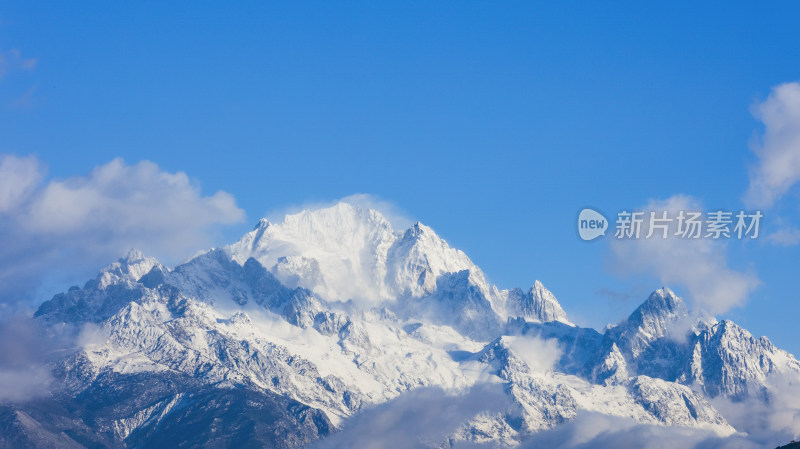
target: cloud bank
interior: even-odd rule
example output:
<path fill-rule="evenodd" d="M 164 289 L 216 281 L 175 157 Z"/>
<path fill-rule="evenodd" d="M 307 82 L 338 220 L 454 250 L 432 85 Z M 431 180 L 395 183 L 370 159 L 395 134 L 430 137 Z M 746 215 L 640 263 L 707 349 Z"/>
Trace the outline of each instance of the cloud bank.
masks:
<path fill-rule="evenodd" d="M 36 157 L 0 156 L 0 246 L 0 302 L 6 302 L 33 288 L 47 272 L 64 272 L 64 267 L 73 270 L 80 267 L 95 269 L 135 247 L 159 256 L 179 260 L 212 243 L 220 226 L 241 222 L 245 216 L 230 194 L 221 191 L 209 196 L 202 194 L 200 187 L 183 172 L 170 173 L 161 170 L 155 163 L 144 161 L 130 166 L 120 158 L 94 168 L 89 174 L 61 180 L 45 181 L 45 167 Z"/>

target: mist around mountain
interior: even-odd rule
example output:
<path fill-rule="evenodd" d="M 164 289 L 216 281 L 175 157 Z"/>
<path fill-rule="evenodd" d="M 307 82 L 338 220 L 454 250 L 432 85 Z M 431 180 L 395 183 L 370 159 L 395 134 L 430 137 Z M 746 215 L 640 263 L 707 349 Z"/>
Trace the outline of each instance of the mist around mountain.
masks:
<path fill-rule="evenodd" d="M 628 318 L 601 331 L 572 324 L 553 293 L 537 280 L 528 289 L 495 287 L 469 258 L 420 222 L 398 231 L 376 210 L 341 203 L 288 216 L 280 224 L 262 220 L 236 243 L 204 252 L 171 269 L 135 250 L 101 270 L 97 277 L 43 302 L 33 317 L 2 324 L 4 354 L 11 354 L 0 366 L 0 447 L 273 447 L 434 448 L 467 447 L 573 448 L 632 447 L 773 447 L 795 438 L 800 430 L 800 362 L 764 337 L 757 338 L 733 322 L 699 317 L 667 287 L 656 289 Z"/>

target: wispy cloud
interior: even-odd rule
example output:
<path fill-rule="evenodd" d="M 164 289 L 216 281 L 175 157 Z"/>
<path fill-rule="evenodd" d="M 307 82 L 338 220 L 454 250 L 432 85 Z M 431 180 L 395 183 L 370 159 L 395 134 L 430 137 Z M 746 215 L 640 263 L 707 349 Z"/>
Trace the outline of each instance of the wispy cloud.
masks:
<path fill-rule="evenodd" d="M 748 271 L 737 271 L 729 267 L 724 244 L 720 241 L 706 238 L 688 239 L 675 236 L 677 223 L 672 221 L 668 230 L 668 238 L 611 239 L 611 269 L 621 275 L 630 275 L 641 274 L 655 276 L 665 285 L 686 287 L 695 306 L 710 314 L 718 314 L 745 303 L 749 294 L 760 284 L 755 273 Z M 669 211 L 669 216 L 675 217 L 679 211 L 702 211 L 699 201 L 689 196 L 677 195 L 664 200 L 652 200 L 642 210 L 647 211 Z M 647 234 L 649 227 L 649 213 L 645 212 L 645 222 L 642 227 L 642 237 Z"/>
<path fill-rule="evenodd" d="M 800 83 L 793 82 L 779 85 L 773 88 L 771 93 L 767 99 L 753 107 L 753 115 L 764 124 L 764 133 L 750 146 L 758 159 L 750 171 L 750 186 L 744 198 L 745 203 L 750 207 L 770 208 L 800 180 Z"/>
<path fill-rule="evenodd" d="M 360 193 L 343 197 L 340 201 L 364 208 L 373 209 L 381 213 L 392 225 L 395 229 L 399 230 L 407 228 L 413 224 L 414 220 L 410 218 L 406 211 L 402 210 L 399 206 L 392 202 L 381 198 L 373 194 Z"/>
<path fill-rule="evenodd" d="M 800 229 L 787 227 L 774 232 L 766 236 L 766 240 L 771 243 L 778 245 L 785 246 L 790 246 L 797 245 L 800 241 Z"/>
<path fill-rule="evenodd" d="M 0 258 L 0 299 L 9 300 L 10 296 L 21 295 L 51 269 L 61 273 L 81 267 L 101 265 L 135 247 L 154 254 L 178 260 L 212 244 L 217 226 L 241 222 L 245 215 L 230 194 L 221 191 L 209 196 L 202 194 L 199 185 L 182 172 L 170 173 L 160 170 L 156 164 L 145 161 L 130 166 L 119 158 L 93 169 L 88 175 L 44 182 L 45 170 L 41 162 L 34 157 L 3 155 L 0 159 L 0 244 L 3 248 Z"/>
<path fill-rule="evenodd" d="M 23 71 L 30 71 L 34 70 L 37 64 L 37 59 L 33 58 L 24 58 L 19 49 L 13 49 L 0 52 L 0 81 L 8 74 L 14 71 L 20 70 Z"/>
<path fill-rule="evenodd" d="M 395 230 L 400 230 L 408 228 L 414 221 L 409 215 L 397 205 L 376 195 L 367 193 L 357 193 L 333 200 L 327 201 L 306 202 L 301 204 L 284 207 L 269 212 L 265 217 L 274 222 L 281 222 L 286 215 L 295 214 L 307 210 L 314 210 L 331 207 L 341 202 L 367 209 L 373 209 L 381 213 L 391 224 Z"/>

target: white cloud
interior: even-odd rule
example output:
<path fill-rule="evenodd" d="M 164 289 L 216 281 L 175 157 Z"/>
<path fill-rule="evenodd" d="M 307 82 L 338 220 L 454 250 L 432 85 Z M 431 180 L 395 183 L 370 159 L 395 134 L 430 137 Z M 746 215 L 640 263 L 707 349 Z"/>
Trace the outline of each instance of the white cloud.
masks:
<path fill-rule="evenodd" d="M 753 398 L 742 401 L 733 401 L 722 397 L 718 397 L 710 400 L 711 404 L 724 415 L 727 421 L 737 429 L 747 433 L 750 439 L 763 443 L 766 448 L 772 443 L 779 442 L 785 443 L 800 436 L 800 405 L 797 400 L 800 395 L 800 386 L 794 373 L 787 375 L 779 373 L 772 373 L 764 381 L 763 401 L 761 397 Z"/>
<path fill-rule="evenodd" d="M 745 303 L 750 292 L 758 286 L 759 281 L 755 273 L 732 270 L 728 265 L 723 241 L 706 238 L 691 239 L 675 237 L 677 223 L 673 220 L 668 231 L 668 239 L 660 238 L 659 230 L 650 238 L 645 238 L 649 228 L 649 212 L 645 212 L 641 238 L 637 239 L 617 239 L 612 236 L 610 245 L 612 269 L 622 275 L 642 274 L 655 276 L 665 285 L 680 285 L 686 287 L 694 304 L 707 313 L 718 314 Z M 702 211 L 698 201 L 689 196 L 677 195 L 662 201 L 652 201 L 642 210 L 658 212 L 668 210 L 670 217 L 676 218 L 678 211 Z"/>
<path fill-rule="evenodd" d="M 43 182 L 44 171 L 41 163 L 33 157 L 2 156 L 0 160 L 0 244 L 4 249 L 0 256 L 0 298 L 17 295 L 32 287 L 40 277 L 49 271 L 68 272 L 82 266 L 96 269 L 134 247 L 167 259 L 178 260 L 212 244 L 219 226 L 241 222 L 245 215 L 230 194 L 221 191 L 209 196 L 203 195 L 198 185 L 183 172 L 171 173 L 161 171 L 156 164 L 146 161 L 130 165 L 119 158 L 95 168 L 87 175 Z"/>
<path fill-rule="evenodd" d="M 0 368 L 0 404 L 22 402 L 36 398 L 48 396 L 53 379 L 49 371 L 46 366 L 41 365 L 22 369 L 4 369 Z"/>
<path fill-rule="evenodd" d="M 749 189 L 745 195 L 744 200 L 748 207 L 770 207 L 776 202 L 794 185 L 800 180 L 800 83 L 792 82 L 775 86 L 766 101 L 753 106 L 753 115 L 764 124 L 764 132 L 760 139 L 751 146 L 758 159 L 757 163 L 751 168 Z"/>
<path fill-rule="evenodd" d="M 686 449 L 728 449 L 753 449 L 765 447 L 737 435 L 725 438 L 720 437 L 710 431 L 676 426 L 665 426 L 642 424 L 629 419 L 587 412 L 579 413 L 574 420 L 550 430 L 534 435 L 530 440 L 521 445 L 520 449 L 546 448 L 551 449 L 616 449 L 620 448 L 663 449 L 681 448 Z"/>
<path fill-rule="evenodd" d="M 459 426 L 482 412 L 494 412 L 504 410 L 510 405 L 499 384 L 479 384 L 463 394 L 457 395 L 450 394 L 438 388 L 421 388 L 408 392 L 393 400 L 365 410 L 360 414 L 345 422 L 342 431 L 318 442 L 314 447 L 319 449 L 338 448 L 380 449 L 384 448 L 403 449 L 411 449 L 423 447 L 437 447 L 458 430 Z"/>
<path fill-rule="evenodd" d="M 20 402 L 48 396 L 58 384 L 51 371 L 54 362 L 63 358 L 65 353 L 70 353 L 89 344 L 98 343 L 103 336 L 103 332 L 98 326 L 88 323 L 81 325 L 48 326 L 39 320 L 32 318 L 30 313 L 22 310 L 15 310 L 0 316 L 0 404 L 11 402 Z M 0 303 L 0 309 L 5 308 Z"/>
<path fill-rule="evenodd" d="M 23 157 L 18 157 L 11 155 L 0 155 L 0 213 L 9 211 L 17 206 L 40 182 L 43 176 L 43 171 L 37 159 L 33 156 Z"/>
<path fill-rule="evenodd" d="M 245 215 L 236 206 L 234 198 L 225 192 L 218 192 L 211 196 L 202 196 L 199 187 L 193 184 L 184 172 L 173 173 L 161 172 L 156 164 L 146 161 L 133 165 L 128 165 L 118 158 L 109 163 L 95 168 L 88 176 L 71 178 L 63 181 L 53 181 L 40 190 L 21 217 L 33 232 L 54 235 L 67 235 L 93 228 L 98 231 L 110 230 L 117 236 L 135 241 L 145 236 L 149 239 L 156 237 L 162 239 L 161 244 L 181 251 L 194 244 L 197 232 L 204 233 L 207 226 L 215 224 L 229 224 L 241 221 Z M 188 232 L 190 242 L 182 242 Z"/>
<path fill-rule="evenodd" d="M 537 372 L 543 372 L 552 371 L 556 364 L 561 358 L 563 351 L 559 344 L 557 339 L 543 339 L 537 336 L 526 335 L 522 336 L 517 336 L 503 337 L 510 340 L 509 346 L 513 352 L 527 364 L 532 371 Z"/>
<path fill-rule="evenodd" d="M 771 243 L 778 245 L 785 246 L 792 246 L 800 243 L 800 229 L 794 228 L 783 228 L 770 234 L 766 236 L 766 240 Z"/>
<path fill-rule="evenodd" d="M 0 378 L 0 404 L 8 402 L 18 402 L 48 395 L 53 380 L 47 367 L 47 363 L 54 349 L 66 346 L 71 339 L 66 333 L 55 338 L 30 317 L 17 312 L 0 319 Z"/>

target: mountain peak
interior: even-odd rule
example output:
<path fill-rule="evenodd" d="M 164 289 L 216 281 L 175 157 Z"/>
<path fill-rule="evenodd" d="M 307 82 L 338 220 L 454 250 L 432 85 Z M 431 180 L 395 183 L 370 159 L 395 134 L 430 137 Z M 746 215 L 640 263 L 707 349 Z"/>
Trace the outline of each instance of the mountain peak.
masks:
<path fill-rule="evenodd" d="M 683 300 L 679 297 L 670 289 L 665 286 L 653 292 L 629 317 L 628 320 L 640 323 L 647 320 L 650 317 L 658 317 L 661 319 L 672 320 L 688 316 L 688 310 Z"/>
<path fill-rule="evenodd" d="M 567 318 L 566 312 L 562 308 L 553 293 L 542 284 L 539 280 L 536 280 L 530 290 L 531 304 L 537 312 L 542 322 L 553 321 L 559 321 L 567 324 L 571 324 Z"/>
<path fill-rule="evenodd" d="M 683 300 L 666 287 L 662 287 L 651 294 L 627 319 L 612 331 L 620 335 L 619 345 L 631 354 L 636 357 L 654 341 L 667 335 L 680 321 L 689 317 L 688 310 Z"/>
<path fill-rule="evenodd" d="M 435 234 L 431 228 L 423 224 L 419 221 L 417 221 L 406 230 L 404 234 L 404 238 L 416 238 L 426 233 L 431 233 Z"/>
<path fill-rule="evenodd" d="M 130 278 L 133 282 L 137 281 L 151 270 L 154 266 L 160 266 L 160 264 L 155 258 L 146 256 L 139 249 L 131 249 L 124 257 L 102 269 L 98 277 L 101 284 L 106 285 L 114 282 L 119 279 Z"/>
<path fill-rule="evenodd" d="M 508 294 L 507 311 L 510 316 L 519 316 L 524 318 L 542 322 L 548 322 L 557 321 L 571 325 L 565 312 L 560 305 L 553 293 L 546 288 L 539 280 L 536 279 L 526 295 L 519 289 L 511 289 Z"/>
<path fill-rule="evenodd" d="M 143 252 L 135 248 L 131 248 L 123 259 L 119 259 L 122 261 L 123 260 L 128 263 L 133 263 L 145 259 L 146 257 Z"/>
<path fill-rule="evenodd" d="M 469 274 L 468 278 L 476 283 L 485 295 L 489 296 L 489 288 L 480 269 L 474 265 L 465 253 L 452 247 L 431 228 L 417 221 L 403 233 L 402 237 L 393 244 L 387 253 L 388 282 L 392 289 L 401 294 L 409 293 L 413 296 L 420 296 L 430 293 L 435 287 L 437 278 L 449 273 L 458 273 L 466 270 Z"/>
<path fill-rule="evenodd" d="M 271 225 L 271 223 L 268 219 L 264 218 L 261 218 L 254 227 L 253 230 L 265 229 Z"/>

